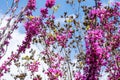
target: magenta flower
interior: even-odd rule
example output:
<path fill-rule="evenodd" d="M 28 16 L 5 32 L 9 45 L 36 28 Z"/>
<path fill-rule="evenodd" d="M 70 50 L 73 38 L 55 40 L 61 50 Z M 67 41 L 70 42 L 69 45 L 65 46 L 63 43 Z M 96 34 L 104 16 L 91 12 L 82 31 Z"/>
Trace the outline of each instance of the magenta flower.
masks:
<path fill-rule="evenodd" d="M 104 65 L 106 65 L 106 62 L 102 56 L 104 56 L 102 55 L 106 56 L 108 52 L 107 53 L 106 49 L 101 46 L 104 42 L 104 37 L 103 39 L 104 35 L 103 30 L 97 29 L 92 29 L 94 30 L 89 30 L 88 32 L 88 36 L 86 36 L 86 48 L 87 50 L 86 55 L 87 53 L 86 58 L 86 64 L 87 64 L 85 68 L 84 67 L 85 73 L 84 73 L 86 77 L 86 79 L 84 80 L 98 80 L 98 78 L 101 66 Z"/>
<path fill-rule="evenodd" d="M 7 71 L 8 71 L 7 65 L 6 67 L 4 64 L 0 67 L 0 69 L 3 69 L 5 73 Z"/>
<path fill-rule="evenodd" d="M 58 80 L 59 75 L 61 77 L 62 77 L 62 73 L 61 70 L 53 68 L 49 68 L 48 70 L 49 71 L 45 73 L 49 76 L 49 80 Z"/>
<path fill-rule="evenodd" d="M 46 4 L 45 4 L 47 8 L 52 8 L 55 4 L 55 0 L 46 0 Z"/>
<path fill-rule="evenodd" d="M 36 0 L 29 0 L 27 6 L 28 9 L 33 10 L 36 8 Z"/>
<path fill-rule="evenodd" d="M 36 61 L 37 62 L 34 62 L 30 64 L 28 64 L 28 69 L 32 72 L 37 72 L 39 67 L 38 67 L 40 63 Z"/>
<path fill-rule="evenodd" d="M 28 34 L 31 34 L 31 36 L 34 36 L 40 33 L 38 32 L 40 31 L 39 29 L 40 21 L 39 23 L 39 18 L 33 18 L 33 19 L 25 23 L 25 28 Z"/>
<path fill-rule="evenodd" d="M 116 2 L 116 5 L 119 6 L 120 6 L 120 2 Z"/>
<path fill-rule="evenodd" d="M 70 29 L 68 32 L 64 32 L 61 34 L 57 34 L 56 38 L 58 42 L 60 45 L 61 46 L 63 47 L 67 47 L 66 44 L 68 40 L 68 39 L 72 37 L 72 31 Z"/>
<path fill-rule="evenodd" d="M 46 40 L 45 41 L 48 46 L 55 43 L 54 39 L 55 41 L 54 37 L 51 36 Z"/>
<path fill-rule="evenodd" d="M 33 80 L 38 80 L 38 78 L 33 78 Z"/>
<path fill-rule="evenodd" d="M 76 72 L 74 75 L 75 80 L 80 80 L 80 74 L 81 76 L 80 72 Z"/>
<path fill-rule="evenodd" d="M 41 8 L 40 11 L 43 17 L 46 17 L 48 13 L 48 12 L 47 8 Z"/>

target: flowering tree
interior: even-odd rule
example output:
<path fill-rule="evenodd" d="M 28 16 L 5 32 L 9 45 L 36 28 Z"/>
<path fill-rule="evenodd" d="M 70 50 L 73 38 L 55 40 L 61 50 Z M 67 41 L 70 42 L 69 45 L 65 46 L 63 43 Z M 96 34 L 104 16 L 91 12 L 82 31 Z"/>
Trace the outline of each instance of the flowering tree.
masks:
<path fill-rule="evenodd" d="M 106 80 L 120 80 L 120 56 L 119 52 L 120 32 L 119 24 L 120 16 L 120 2 L 111 2 L 108 6 L 104 6 L 100 0 L 93 0 L 94 4 L 93 6 L 81 6 L 81 4 L 87 2 L 84 0 L 76 0 L 78 1 L 70 0 L 66 0 L 66 5 L 71 5 L 71 10 L 75 11 L 74 15 L 68 15 L 68 12 L 64 12 L 64 14 L 60 18 L 64 19 L 64 23 L 55 22 L 56 18 L 55 13 L 60 6 L 60 5 L 56 4 L 56 0 L 46 0 L 44 6 L 39 9 L 39 15 L 34 15 L 34 13 L 37 9 L 36 5 L 36 0 L 28 0 L 26 6 L 22 8 L 21 12 L 16 12 L 19 6 L 20 0 L 13 0 L 12 4 L 10 8 L 1 19 L 0 22 L 2 24 L 5 16 L 9 14 L 10 15 L 6 21 L 6 25 L 0 27 L 0 60 L 2 61 L 6 54 L 7 48 L 9 45 L 12 33 L 19 28 L 19 24 L 23 24 L 25 31 L 25 37 L 21 44 L 18 45 L 17 50 L 10 52 L 11 56 L 7 56 L 7 58 L 0 66 L 0 80 L 6 74 L 10 74 L 15 80 L 19 78 L 21 80 L 27 80 L 27 76 L 32 76 L 28 79 L 35 80 L 99 80 L 103 76 L 103 72 L 107 74 Z M 22 66 L 25 70 L 20 73 L 21 74 L 15 75 L 11 74 L 12 70 L 11 69 L 12 66 L 16 66 L 19 70 Z M 41 48 L 37 47 L 37 50 L 31 47 L 38 44 Z M 81 15 L 84 16 L 84 20 L 81 20 Z M 74 59 L 77 62 L 73 62 Z M 40 67 L 46 65 L 45 67 Z M 83 10 L 81 13 L 81 9 Z M 29 50 L 29 52 L 26 51 Z"/>

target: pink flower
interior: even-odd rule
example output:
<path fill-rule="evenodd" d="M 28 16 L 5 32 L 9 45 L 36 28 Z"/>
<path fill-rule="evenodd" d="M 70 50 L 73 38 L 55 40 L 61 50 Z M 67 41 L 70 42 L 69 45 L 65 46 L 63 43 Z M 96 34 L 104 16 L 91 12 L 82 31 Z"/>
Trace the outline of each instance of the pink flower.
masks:
<path fill-rule="evenodd" d="M 43 17 L 46 17 L 48 13 L 48 12 L 47 8 L 41 8 L 40 11 Z"/>
<path fill-rule="evenodd" d="M 53 18 L 51 19 L 55 19 L 55 16 L 54 15 L 50 16 Z"/>
<path fill-rule="evenodd" d="M 47 6 L 45 7 L 52 8 L 55 4 L 55 0 L 47 0 L 45 5 Z"/>
<path fill-rule="evenodd" d="M 116 2 L 116 5 L 119 6 L 120 6 L 120 2 Z"/>
<path fill-rule="evenodd" d="M 3 75 L 3 73 L 0 73 L 0 79 Z"/>
<path fill-rule="evenodd" d="M 49 71 L 45 73 L 49 76 L 49 80 L 58 80 L 59 75 L 61 78 L 62 76 L 62 71 L 58 69 L 53 68 L 49 68 L 48 70 Z"/>
<path fill-rule="evenodd" d="M 28 9 L 33 10 L 36 8 L 36 0 L 29 0 L 27 6 Z"/>
<path fill-rule="evenodd" d="M 28 64 L 28 69 L 32 72 L 37 72 L 39 67 L 38 67 L 40 63 L 36 61 L 37 62 L 34 62 L 30 64 Z"/>
<path fill-rule="evenodd" d="M 7 66 L 3 64 L 0 68 L 1 69 L 5 70 L 4 71 L 4 72 L 8 71 L 8 70 Z"/>
<path fill-rule="evenodd" d="M 48 46 L 55 43 L 55 40 L 53 36 L 49 36 L 47 40 L 45 40 L 45 41 Z"/>
<path fill-rule="evenodd" d="M 39 30 L 40 31 L 38 26 L 40 25 L 39 19 L 37 18 L 33 18 L 33 19 L 25 23 L 25 28 L 28 34 L 32 34 L 30 35 L 34 36 L 36 35 L 39 34 Z"/>
<path fill-rule="evenodd" d="M 81 76 L 80 72 L 76 72 L 74 75 L 75 80 L 80 80 L 80 76 Z"/>
<path fill-rule="evenodd" d="M 33 80 L 39 80 L 37 78 L 33 78 Z"/>
<path fill-rule="evenodd" d="M 86 80 L 86 77 L 82 74 L 79 72 L 75 72 L 74 77 L 75 80 Z"/>

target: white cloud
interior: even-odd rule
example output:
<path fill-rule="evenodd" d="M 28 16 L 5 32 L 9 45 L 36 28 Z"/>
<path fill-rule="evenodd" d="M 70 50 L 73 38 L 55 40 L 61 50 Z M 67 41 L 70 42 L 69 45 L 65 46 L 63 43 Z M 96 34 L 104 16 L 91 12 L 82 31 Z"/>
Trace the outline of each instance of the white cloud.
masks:
<path fill-rule="evenodd" d="M 66 18 L 57 18 L 55 21 L 55 23 L 61 22 L 59 23 L 64 23 L 65 19 Z"/>
<path fill-rule="evenodd" d="M 101 80 L 108 80 L 108 73 L 104 72 L 102 72 L 102 77 L 98 78 Z"/>

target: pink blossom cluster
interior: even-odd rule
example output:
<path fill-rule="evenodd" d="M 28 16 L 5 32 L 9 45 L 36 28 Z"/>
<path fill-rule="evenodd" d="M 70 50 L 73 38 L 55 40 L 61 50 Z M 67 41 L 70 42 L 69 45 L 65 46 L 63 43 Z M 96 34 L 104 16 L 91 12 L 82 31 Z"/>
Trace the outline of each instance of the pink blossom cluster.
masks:
<path fill-rule="evenodd" d="M 25 11 L 25 15 L 29 16 L 32 15 L 32 11 L 36 9 L 36 0 L 28 0 L 27 7 L 26 5 Z"/>
<path fill-rule="evenodd" d="M 120 74 L 120 70 L 119 65 L 117 65 L 119 62 L 118 58 L 120 55 L 116 55 L 120 53 L 114 53 L 120 46 L 119 41 L 120 43 L 119 29 L 119 28 L 117 24 L 117 22 L 119 22 L 120 13 L 119 9 L 119 2 L 115 2 L 116 5 L 115 6 L 114 4 L 112 8 L 103 8 L 100 4 L 97 8 L 90 10 L 89 18 L 93 21 L 90 24 L 90 28 L 91 29 L 87 30 L 87 34 L 85 39 L 86 45 L 86 67 L 84 67 L 84 70 L 85 78 L 81 80 L 98 80 L 100 75 L 101 67 L 103 66 L 105 67 L 106 65 L 106 72 L 108 72 L 110 73 L 108 77 L 109 77 L 109 80 L 115 80 L 119 79 Z M 114 57 L 117 56 L 115 59 L 112 59 L 110 58 L 114 56 Z M 116 30 L 116 28 L 117 26 L 118 28 L 118 30 Z"/>
<path fill-rule="evenodd" d="M 107 72 L 111 73 L 108 75 L 108 80 L 113 80 L 111 79 L 118 80 L 120 79 L 120 56 L 118 52 L 115 56 L 115 60 L 114 58 L 112 62 L 112 60 L 107 60 L 111 63 L 107 66 L 106 72 Z"/>
<path fill-rule="evenodd" d="M 45 73 L 48 75 L 49 79 L 50 80 L 58 80 L 59 75 L 61 78 L 62 76 L 62 71 L 58 69 L 54 68 L 50 68 L 46 71 L 49 71 Z"/>
<path fill-rule="evenodd" d="M 4 74 L 5 73 L 9 71 L 9 67 L 12 63 L 11 62 L 12 60 L 15 61 L 18 59 L 19 55 L 16 53 L 14 53 L 12 52 L 11 56 L 7 58 L 7 60 L 3 62 L 5 63 L 2 63 L 1 67 L 0 65 L 0 79 Z"/>
<path fill-rule="evenodd" d="M 43 17 L 47 17 L 48 11 L 48 9 L 46 8 L 41 8 L 40 10 L 41 14 Z"/>
<path fill-rule="evenodd" d="M 48 37 L 45 41 L 46 45 L 50 46 L 51 45 L 55 43 L 57 41 L 59 45 L 63 47 L 68 47 L 66 46 L 68 39 L 72 37 L 72 30 L 67 30 L 69 31 L 65 31 L 62 33 L 55 33 L 55 36 L 52 35 L 48 36 Z"/>
<path fill-rule="evenodd" d="M 49 46 L 55 43 L 55 38 L 53 36 L 49 36 L 48 39 L 45 40 L 46 44 Z"/>
<path fill-rule="evenodd" d="M 47 16 L 48 14 L 48 8 L 52 8 L 55 4 L 55 0 L 46 0 L 45 7 L 40 9 L 40 12 L 43 18 L 44 17 L 45 18 L 49 16 Z"/>
<path fill-rule="evenodd" d="M 117 16 L 115 17 L 120 16 L 119 7 L 120 2 L 119 4 L 119 2 L 114 2 L 114 5 L 113 3 L 114 8 L 108 9 L 106 9 L 101 6 L 98 7 L 100 8 L 95 9 L 97 8 L 93 8 L 92 11 L 91 9 L 89 15 L 91 19 L 95 19 L 95 15 L 96 16 L 100 19 L 101 24 L 102 23 L 106 20 L 108 20 L 110 17 Z M 114 20 L 111 22 L 116 22 Z"/>
<path fill-rule="evenodd" d="M 40 30 L 39 25 L 40 25 L 39 20 L 38 18 L 33 18 L 33 19 L 28 21 L 28 22 L 25 23 L 26 35 L 25 40 L 23 41 L 21 46 L 19 46 L 18 52 L 25 52 L 26 48 L 30 48 L 30 42 L 32 41 L 32 37 L 39 34 Z"/>
<path fill-rule="evenodd" d="M 86 79 L 90 80 L 94 79 L 92 80 L 97 80 L 99 75 L 100 70 L 102 65 L 106 65 L 106 63 L 103 57 L 103 56 L 107 57 L 105 56 L 109 54 L 105 51 L 107 50 L 101 45 L 105 42 L 103 41 L 104 39 L 104 34 L 102 30 L 96 29 L 97 30 L 92 30 L 88 31 L 88 35 L 86 37 L 86 50 L 87 48 L 86 55 L 86 62 L 87 66 L 84 68 L 86 76 Z"/>
<path fill-rule="evenodd" d="M 58 54 L 54 54 L 54 56 L 51 56 L 50 61 L 51 59 L 50 63 L 51 61 L 51 67 L 58 68 L 60 67 L 61 63 L 64 59 L 64 58 L 57 53 Z"/>
<path fill-rule="evenodd" d="M 1 74 L 0 72 L 0 79 L 4 74 L 5 73 L 9 70 L 5 64 L 2 64 L 2 66 L 0 66 L 0 70 Z M 1 71 L 2 69 L 2 73 Z"/>
<path fill-rule="evenodd" d="M 31 10 L 35 10 L 36 6 L 36 0 L 29 0 L 27 6 L 27 8 Z"/>
<path fill-rule="evenodd" d="M 57 40 L 60 45 L 60 46 L 65 47 L 66 47 L 66 46 L 68 39 L 72 37 L 72 30 L 69 30 L 67 33 L 66 31 L 60 34 L 58 33 L 56 37 Z"/>
<path fill-rule="evenodd" d="M 30 72 L 31 71 L 32 73 L 37 72 L 38 72 L 38 70 L 40 63 L 36 61 L 34 62 L 33 62 L 27 65 Z"/>
<path fill-rule="evenodd" d="M 74 77 L 75 80 L 84 80 L 84 79 L 85 75 L 84 77 L 80 72 L 75 72 Z"/>
<path fill-rule="evenodd" d="M 9 44 L 9 40 L 12 38 L 10 34 L 6 37 L 8 38 L 4 41 L 3 45 L 5 46 L 8 46 Z M 1 54 L 0 55 L 0 60 L 2 58 L 5 52 L 5 50 L 3 46 L 0 48 L 0 53 L 3 53 Z M 0 37 L 0 39 L 1 39 L 1 38 Z"/>
<path fill-rule="evenodd" d="M 44 73 L 47 74 L 49 78 L 49 80 L 58 80 L 59 77 L 62 77 L 63 74 L 61 70 L 60 71 L 61 64 L 64 59 L 63 57 L 58 54 L 55 54 L 54 52 L 53 56 L 52 56 L 48 59 L 50 62 L 50 68 L 47 69 L 47 72 Z M 50 54 L 49 53 L 49 55 L 50 55 Z"/>
<path fill-rule="evenodd" d="M 38 18 L 34 17 L 33 19 L 28 21 L 28 22 L 25 23 L 25 28 L 27 32 L 27 34 L 30 34 L 32 36 L 38 35 L 40 30 L 39 27 L 40 29 L 40 25 L 41 21 L 40 23 L 40 18 Z"/>
<path fill-rule="evenodd" d="M 48 8 L 52 8 L 55 4 L 55 0 L 46 0 L 45 6 Z"/>

